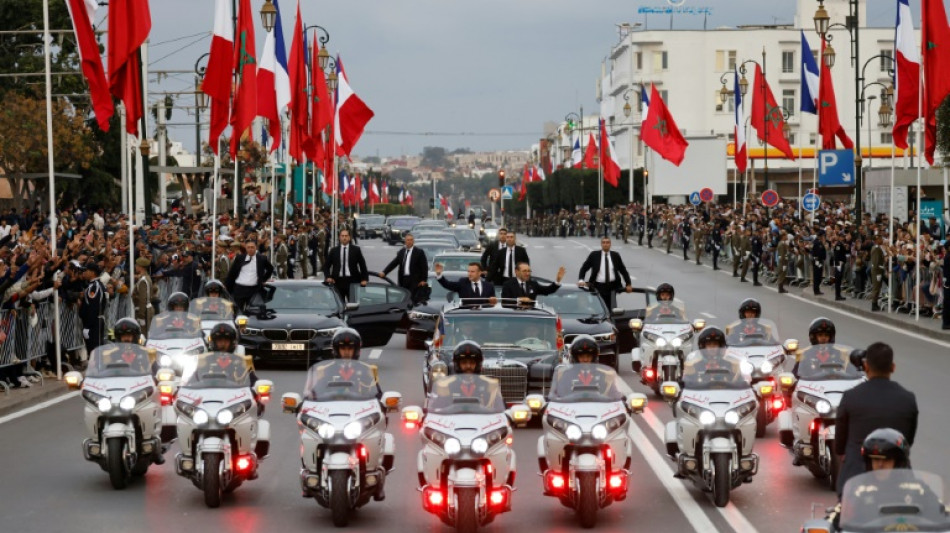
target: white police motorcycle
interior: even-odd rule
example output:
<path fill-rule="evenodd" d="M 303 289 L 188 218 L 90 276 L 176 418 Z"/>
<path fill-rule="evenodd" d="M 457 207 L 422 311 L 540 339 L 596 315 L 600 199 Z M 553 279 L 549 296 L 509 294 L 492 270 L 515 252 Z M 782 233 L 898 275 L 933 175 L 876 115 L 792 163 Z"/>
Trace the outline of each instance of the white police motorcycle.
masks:
<path fill-rule="evenodd" d="M 672 404 L 675 418 L 666 425 L 665 440 L 668 454 L 676 463 L 677 476 L 691 479 L 705 491 L 711 491 L 716 506 L 723 507 L 728 504 L 731 490 L 751 481 L 758 468 L 758 456 L 753 453 L 755 438 L 758 402 L 749 380 L 748 363 L 737 357 L 727 354 L 724 348 L 711 348 L 692 352 L 686 360 L 682 389 L 678 382 L 664 382 L 661 386 L 663 397 Z"/>
<path fill-rule="evenodd" d="M 835 426 L 836 412 L 844 392 L 862 383 L 865 377 L 851 359 L 852 347 L 836 344 L 817 344 L 803 350 L 797 368 L 797 376 L 791 373 L 783 374 L 780 379 L 782 386 L 791 392 L 790 409 L 782 412 L 778 417 L 780 443 L 792 452 L 795 466 L 804 465 L 817 479 L 826 481 L 831 490 L 836 490 L 837 478 L 840 468 L 840 458 L 835 452 Z"/>
<path fill-rule="evenodd" d="M 301 438 L 301 460 L 300 483 L 305 496 L 315 498 L 319 506 L 331 509 L 334 526 L 345 527 L 353 511 L 372 500 L 383 501 L 385 481 L 394 464 L 394 439 L 387 431 L 387 412 L 398 408 L 401 398 L 400 393 L 390 392 L 381 395 L 374 367 L 355 360 L 330 360 L 313 365 L 308 372 L 304 395 L 289 393 L 282 395 L 283 412 L 296 414 Z"/>
<path fill-rule="evenodd" d="M 152 366 L 148 351 L 137 344 L 118 343 L 97 347 L 89 357 L 85 378 L 78 372 L 68 372 L 64 378 L 70 388 L 81 389 L 84 401 L 84 421 L 90 437 L 83 441 L 83 454 L 86 460 L 95 462 L 108 472 L 113 489 L 124 489 L 132 475 L 144 475 L 152 463 L 160 462 L 165 448 L 161 440 L 162 412 L 159 389 L 152 375 Z"/>
<path fill-rule="evenodd" d="M 244 356 L 225 352 L 211 352 L 198 356 L 195 370 L 178 391 L 174 406 L 178 416 L 178 432 L 180 452 L 176 457 L 176 473 L 192 481 L 196 487 L 203 490 L 206 506 L 214 508 L 220 505 L 223 493 L 233 491 L 246 480 L 256 479 L 259 463 L 269 452 L 270 429 L 269 422 L 260 418 L 262 411 L 261 406 L 269 400 L 273 383 L 259 379 L 252 389 L 249 369 Z"/>
<path fill-rule="evenodd" d="M 659 384 L 668 381 L 680 381 L 684 356 L 692 351 L 692 342 L 694 335 L 705 327 L 705 320 L 698 319 L 691 322 L 687 319 L 685 304 L 679 301 L 660 301 L 648 307 L 643 319 L 631 319 L 629 324 L 631 328 L 639 337 L 638 347 L 633 350 L 631 355 L 633 371 L 639 374 L 642 383 L 651 387 L 656 393 L 660 394 Z"/>
<path fill-rule="evenodd" d="M 544 433 L 538 440 L 538 456 L 543 482 L 544 494 L 558 498 L 564 506 L 575 509 L 582 526 L 588 528 L 595 526 L 598 510 L 614 502 L 626 499 L 633 446 L 628 431 L 629 413 L 642 413 L 648 403 L 645 395 L 632 392 L 611 367 L 598 364 L 574 364 L 559 366 L 552 381 L 552 388 L 546 402 L 542 395 L 530 395 L 528 401 L 542 404 Z"/>
<path fill-rule="evenodd" d="M 189 313 L 177 311 L 160 313 L 153 318 L 148 331 L 148 335 L 145 347 L 156 350 L 160 368 L 174 370 L 174 376 L 169 380 L 179 384 L 188 379 L 196 367 L 198 356 L 206 352 L 207 348 L 201 320 L 199 316 Z M 159 379 L 165 380 L 166 375 Z"/>
<path fill-rule="evenodd" d="M 425 415 L 419 406 L 410 406 L 403 409 L 402 417 L 408 428 L 414 428 L 421 423 L 423 448 L 418 455 L 417 467 L 424 509 L 463 533 L 474 533 L 481 526 L 488 524 L 499 514 L 510 510 L 516 467 L 515 451 L 509 446 L 512 429 L 509 420 L 520 425 L 530 421 L 531 412 L 525 405 L 516 405 L 506 410 L 499 383 L 494 378 L 465 374 L 444 377 L 433 383 Z"/>
<path fill-rule="evenodd" d="M 220 323 L 229 323 L 235 326 L 234 304 L 227 299 L 216 297 L 201 297 L 193 299 L 189 303 L 189 314 L 199 317 L 203 334 L 207 338 L 214 326 Z"/>

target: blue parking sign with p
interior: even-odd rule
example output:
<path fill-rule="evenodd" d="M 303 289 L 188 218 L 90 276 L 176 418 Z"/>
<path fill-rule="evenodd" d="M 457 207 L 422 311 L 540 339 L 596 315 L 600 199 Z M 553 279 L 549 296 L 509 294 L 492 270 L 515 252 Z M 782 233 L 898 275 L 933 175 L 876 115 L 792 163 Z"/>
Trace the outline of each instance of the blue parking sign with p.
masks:
<path fill-rule="evenodd" d="M 844 150 L 821 150 L 818 154 L 818 179 L 820 187 L 851 187 L 855 186 L 855 162 L 854 151 L 850 149 Z"/>

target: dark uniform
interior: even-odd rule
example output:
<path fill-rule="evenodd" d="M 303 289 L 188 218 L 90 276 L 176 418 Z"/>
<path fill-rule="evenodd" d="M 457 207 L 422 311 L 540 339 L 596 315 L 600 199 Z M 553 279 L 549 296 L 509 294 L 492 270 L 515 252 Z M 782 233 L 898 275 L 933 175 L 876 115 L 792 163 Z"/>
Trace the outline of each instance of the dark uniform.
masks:
<path fill-rule="evenodd" d="M 715 223 L 711 228 L 709 235 L 711 242 L 711 250 L 713 262 L 713 270 L 719 270 L 718 263 L 723 244 L 723 237 L 721 228 Z"/>
<path fill-rule="evenodd" d="M 838 479 L 837 491 L 839 495 L 848 479 L 865 471 L 865 466 L 861 454 L 861 447 L 866 437 L 874 430 L 884 428 L 892 428 L 902 433 L 912 446 L 917 430 L 918 409 L 915 395 L 896 382 L 886 378 L 873 378 L 845 392 L 838 407 L 836 420 L 835 453 L 845 456 Z"/>
<path fill-rule="evenodd" d="M 820 286 L 822 279 L 823 264 L 826 259 L 827 253 L 823 243 L 821 241 L 820 237 L 816 237 L 811 250 L 813 275 L 813 291 L 815 295 L 819 295 L 823 294 L 820 290 Z"/>
<path fill-rule="evenodd" d="M 692 229 L 690 223 L 685 218 L 681 224 L 681 242 L 683 249 L 683 257 L 684 261 L 688 260 L 688 252 L 691 236 L 692 238 Z"/>
<path fill-rule="evenodd" d="M 850 250 L 846 243 L 839 238 L 833 248 L 834 279 L 835 297 L 836 300 L 842 300 L 846 299 L 841 294 L 842 281 L 844 277 L 845 269 L 847 260 Z"/>
<path fill-rule="evenodd" d="M 950 329 L 950 315 L 947 311 L 947 306 L 950 301 L 950 253 L 945 253 L 942 270 L 943 278 L 943 295 L 944 309 L 942 313 L 942 329 L 946 330 Z"/>
<path fill-rule="evenodd" d="M 82 322 L 83 334 L 87 351 L 90 355 L 94 349 L 101 345 L 105 328 L 104 317 L 107 301 L 105 287 L 98 278 L 94 278 L 88 285 L 83 293 L 79 311 L 80 318 Z"/>
<path fill-rule="evenodd" d="M 762 256 L 764 249 L 763 241 L 759 234 L 753 234 L 750 241 L 751 253 L 750 259 L 752 268 L 753 284 L 755 286 L 761 286 L 761 284 L 758 280 L 758 276 L 760 268 Z"/>

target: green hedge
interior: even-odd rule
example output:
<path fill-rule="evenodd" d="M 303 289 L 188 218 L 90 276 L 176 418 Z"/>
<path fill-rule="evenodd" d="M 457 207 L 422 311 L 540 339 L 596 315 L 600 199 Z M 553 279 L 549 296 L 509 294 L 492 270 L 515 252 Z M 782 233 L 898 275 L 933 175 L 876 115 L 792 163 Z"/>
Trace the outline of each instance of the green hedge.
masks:
<path fill-rule="evenodd" d="M 597 182 L 599 178 L 597 170 L 560 169 L 550 174 L 544 182 L 528 183 L 526 199 L 530 201 L 532 211 L 543 210 L 558 210 L 562 208 L 573 210 L 576 205 L 587 205 L 597 208 Z M 627 205 L 629 189 L 629 170 L 622 170 L 619 186 L 615 188 L 605 182 L 604 189 L 604 206 Z M 506 214 L 521 215 L 526 212 L 526 202 L 517 200 L 520 191 L 516 186 L 515 200 L 505 202 Z M 634 201 L 643 201 L 643 184 L 642 169 L 634 169 Z"/>

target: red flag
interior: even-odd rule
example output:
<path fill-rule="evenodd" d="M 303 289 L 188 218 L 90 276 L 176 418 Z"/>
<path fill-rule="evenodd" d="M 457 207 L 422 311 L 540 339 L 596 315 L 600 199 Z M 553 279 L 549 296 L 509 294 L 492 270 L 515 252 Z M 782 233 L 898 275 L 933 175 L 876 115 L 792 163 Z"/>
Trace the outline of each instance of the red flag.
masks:
<path fill-rule="evenodd" d="M 371 204 L 376 204 L 380 203 L 380 196 L 378 187 L 377 182 L 374 181 L 371 185 L 369 191 L 369 198 Z"/>
<path fill-rule="evenodd" d="M 950 29 L 942 0 L 922 0 L 922 46 L 924 87 L 923 88 L 923 108 L 925 120 L 925 155 L 928 162 L 933 166 L 936 143 L 936 117 L 937 109 L 950 92 Z"/>
<path fill-rule="evenodd" d="M 646 119 L 641 126 L 641 140 L 662 157 L 677 166 L 681 164 L 684 158 L 688 143 L 682 135 L 667 107 L 655 87 L 651 86 L 650 104 Z"/>
<path fill-rule="evenodd" d="M 309 137 L 308 122 L 308 103 L 307 80 L 302 23 L 299 1 L 298 2 L 293 37 L 288 62 L 291 92 L 290 115 L 291 113 L 289 153 L 298 163 L 303 161 L 303 148 Z M 326 175 L 330 177 L 331 173 L 327 171 Z"/>
<path fill-rule="evenodd" d="M 784 134 L 783 127 L 785 122 L 781 107 L 777 105 L 776 101 L 767 82 L 762 74 L 761 68 L 756 63 L 751 113 L 751 123 L 760 140 L 767 140 L 767 144 L 777 148 L 789 159 L 795 159 L 788 140 Z"/>
<path fill-rule="evenodd" d="M 138 121 L 143 115 L 143 96 L 139 50 L 141 46 L 147 38 L 151 28 L 151 21 L 148 0 L 124 0 L 109 2 L 108 27 L 108 58 L 110 93 L 125 104 L 126 112 L 126 130 L 129 134 L 138 135 Z"/>
<path fill-rule="evenodd" d="M 582 168 L 586 168 L 590 169 L 597 168 L 597 163 L 595 160 L 598 150 L 597 142 L 592 132 L 589 135 L 588 144 L 585 150 L 584 157 L 582 164 Z"/>
<path fill-rule="evenodd" d="M 358 203 L 361 207 L 363 204 L 362 181 L 360 176 L 361 175 L 357 174 L 354 179 L 355 184 L 354 187 L 354 203 Z"/>
<path fill-rule="evenodd" d="M 102 131 L 109 131 L 109 121 L 113 115 L 114 109 L 99 50 L 91 22 L 98 4 L 95 0 L 67 0 L 67 6 L 70 14 L 82 61 L 81 68 L 89 86 L 90 95 L 97 122 Z"/>
<path fill-rule="evenodd" d="M 349 156 L 353 148 L 361 136 L 367 123 L 373 118 L 374 113 L 355 93 L 349 84 L 341 59 L 338 55 L 336 62 L 338 79 L 334 128 L 336 155 L 341 156 Z"/>
<path fill-rule="evenodd" d="M 250 0 L 240 0 L 240 4 L 237 22 L 238 32 L 236 36 L 234 60 L 234 69 L 238 76 L 232 112 L 232 132 L 230 150 L 232 158 L 236 156 L 241 138 L 250 128 L 257 114 L 256 51 L 254 32 L 254 20 L 250 7 Z"/>
<path fill-rule="evenodd" d="M 323 69 L 319 67 L 318 59 L 319 45 L 315 44 L 313 57 L 312 66 L 313 107 L 311 119 L 313 135 L 316 136 L 317 132 L 325 132 L 327 127 L 332 124 L 334 110 L 332 101 Z M 318 39 L 313 39 L 316 43 Z"/>
<path fill-rule="evenodd" d="M 619 182 L 621 171 L 619 164 L 616 160 L 614 148 L 607 134 L 606 127 L 604 119 L 600 119 L 600 163 L 603 169 L 603 176 L 604 180 L 615 188 L 619 186 Z"/>
<path fill-rule="evenodd" d="M 854 147 L 852 140 L 847 135 L 839 120 L 835 93 L 830 68 L 822 60 L 819 93 L 819 106 L 818 110 L 819 120 L 819 131 L 822 137 L 822 147 L 826 150 L 836 150 L 835 136 L 839 139 L 846 150 Z M 826 45 L 822 42 L 822 56 Z"/>
<path fill-rule="evenodd" d="M 233 67 L 232 63 L 233 53 L 233 31 L 231 11 L 231 0 L 216 0 L 214 27 L 210 55 L 201 90 L 210 97 L 210 114 L 209 145 L 215 155 L 219 153 L 219 139 L 221 134 L 227 126 L 230 113 L 230 100 L 232 88 Z"/>

